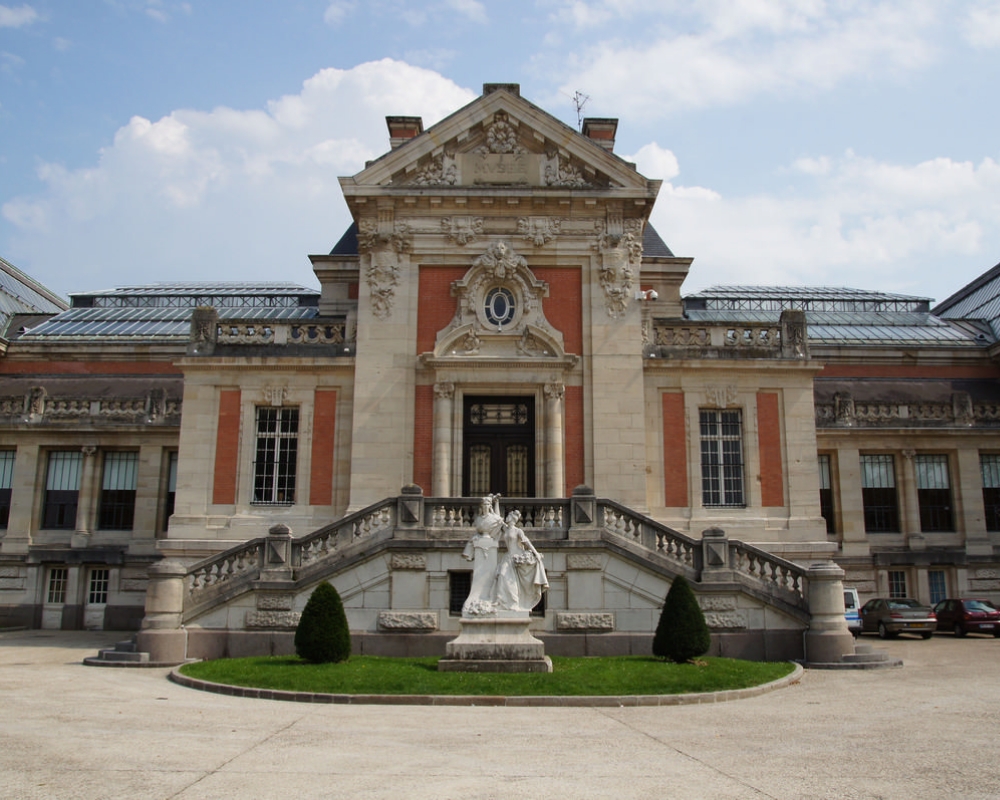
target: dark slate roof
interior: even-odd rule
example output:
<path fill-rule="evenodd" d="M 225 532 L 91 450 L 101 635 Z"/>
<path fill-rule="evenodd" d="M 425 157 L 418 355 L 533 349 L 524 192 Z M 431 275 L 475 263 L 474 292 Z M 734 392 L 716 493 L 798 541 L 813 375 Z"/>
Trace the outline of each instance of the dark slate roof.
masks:
<path fill-rule="evenodd" d="M 358 240 L 357 238 L 358 228 L 356 223 L 352 223 L 331 251 L 329 255 L 358 255 Z"/>
<path fill-rule="evenodd" d="M 998 264 L 939 304 L 934 309 L 934 313 L 944 319 L 955 320 L 985 320 L 990 326 L 995 336 L 1000 337 L 1000 264 Z"/>
<path fill-rule="evenodd" d="M 643 234 L 643 255 L 650 257 L 661 257 L 671 258 L 675 256 L 651 224 L 646 224 Z M 357 223 L 352 223 L 331 251 L 329 255 L 341 256 L 358 255 Z"/>
<path fill-rule="evenodd" d="M 658 257 L 673 258 L 674 254 L 672 252 L 651 224 L 647 223 L 644 229 L 643 236 L 643 257 Z"/>

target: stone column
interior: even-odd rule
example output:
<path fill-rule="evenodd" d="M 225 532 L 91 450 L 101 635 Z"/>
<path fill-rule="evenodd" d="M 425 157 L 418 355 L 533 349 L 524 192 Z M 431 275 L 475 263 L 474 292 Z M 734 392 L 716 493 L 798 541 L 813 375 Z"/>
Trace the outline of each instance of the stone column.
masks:
<path fill-rule="evenodd" d="M 842 555 L 846 557 L 853 556 L 868 556 L 870 551 L 865 528 L 859 451 L 855 448 L 837 450 L 835 465 L 837 472 L 837 479 L 835 485 L 839 488 L 840 509 L 840 522 L 842 534 Z"/>
<path fill-rule="evenodd" d="M 992 555 L 992 546 L 985 525 L 985 507 L 983 498 L 980 460 L 978 448 L 966 446 L 958 449 L 956 458 L 957 464 L 956 474 L 952 477 L 952 503 L 956 510 L 955 517 L 956 529 L 964 533 L 966 555 Z"/>
<path fill-rule="evenodd" d="M 185 595 L 185 579 L 188 571 L 183 564 L 172 560 L 165 560 L 150 566 L 148 570 L 149 581 L 146 595 L 145 614 L 137 640 L 138 651 L 149 653 L 149 661 L 159 663 L 182 663 L 187 657 L 187 635 L 182 626 Z"/>
<path fill-rule="evenodd" d="M 434 388 L 435 398 L 433 420 L 433 442 L 432 497 L 451 497 L 451 469 L 454 392 L 455 388 L 453 383 L 435 383 Z"/>
<path fill-rule="evenodd" d="M 36 523 L 36 511 L 41 505 L 47 479 L 43 471 L 41 480 L 36 482 L 35 477 L 39 472 L 39 460 L 45 461 L 37 445 L 22 445 L 18 444 L 12 484 L 11 503 L 7 529 L 0 532 L 0 538 L 4 555 L 21 554 L 28 553 Z"/>
<path fill-rule="evenodd" d="M 812 564 L 807 570 L 809 611 L 811 615 L 810 625 L 805 635 L 805 654 L 807 663 L 840 663 L 845 655 L 855 653 L 854 640 L 846 625 L 843 591 L 844 571 L 831 561 Z"/>
<path fill-rule="evenodd" d="M 565 490 L 563 443 L 563 402 L 565 387 L 563 383 L 552 383 L 544 386 L 546 417 L 546 479 L 545 496 L 552 498 L 563 497 Z"/>
<path fill-rule="evenodd" d="M 919 535 L 921 531 L 919 505 L 914 459 L 915 451 L 911 449 L 905 449 L 901 451 L 903 457 L 900 466 L 900 471 L 897 477 L 897 490 L 899 494 L 900 512 L 900 530 L 906 537 L 909 543 L 910 536 L 914 534 Z M 921 536 L 918 541 L 922 540 Z"/>
<path fill-rule="evenodd" d="M 81 448 L 83 454 L 77 508 L 76 527 L 71 539 L 71 547 L 76 548 L 88 546 L 89 538 L 96 524 L 96 514 L 97 496 L 100 490 L 99 480 L 96 473 L 98 459 L 95 457 L 98 449 L 94 446 L 85 446 Z"/>

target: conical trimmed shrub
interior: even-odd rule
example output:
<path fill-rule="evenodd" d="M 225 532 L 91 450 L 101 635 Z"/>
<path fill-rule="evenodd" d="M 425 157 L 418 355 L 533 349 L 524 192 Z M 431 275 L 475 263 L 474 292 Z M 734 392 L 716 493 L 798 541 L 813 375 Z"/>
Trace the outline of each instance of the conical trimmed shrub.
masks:
<path fill-rule="evenodd" d="M 710 633 L 702 611 L 688 582 L 683 576 L 677 576 L 672 583 L 665 600 L 653 641 L 653 652 L 655 656 L 679 663 L 684 663 L 706 653 L 711 645 Z"/>
<path fill-rule="evenodd" d="M 317 586 L 311 595 L 302 613 L 294 638 L 296 653 L 305 660 L 316 663 L 341 662 L 349 659 L 351 651 L 351 641 L 349 628 L 341 598 L 335 588 L 329 582 L 323 582 Z"/>

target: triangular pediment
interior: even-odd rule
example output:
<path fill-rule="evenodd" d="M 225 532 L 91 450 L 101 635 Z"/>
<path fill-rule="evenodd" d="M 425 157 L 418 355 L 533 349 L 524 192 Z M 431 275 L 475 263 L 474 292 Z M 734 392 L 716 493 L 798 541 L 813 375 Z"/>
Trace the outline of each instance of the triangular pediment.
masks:
<path fill-rule="evenodd" d="M 650 181 L 636 171 L 634 167 L 523 98 L 504 90 L 498 90 L 482 96 L 414 138 L 381 157 L 355 176 L 340 180 L 346 191 L 350 186 L 442 190 L 498 187 L 589 190 L 628 189 L 646 192 L 659 181 Z"/>

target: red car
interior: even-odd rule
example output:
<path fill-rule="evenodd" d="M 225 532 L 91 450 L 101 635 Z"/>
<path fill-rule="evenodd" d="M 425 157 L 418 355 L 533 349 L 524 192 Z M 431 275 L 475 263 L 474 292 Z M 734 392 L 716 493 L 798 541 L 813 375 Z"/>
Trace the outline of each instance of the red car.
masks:
<path fill-rule="evenodd" d="M 985 599 L 946 599 L 939 602 L 934 608 L 938 620 L 937 629 L 953 631 L 956 636 L 960 637 L 970 633 L 982 633 L 1000 637 L 1000 611 Z"/>

